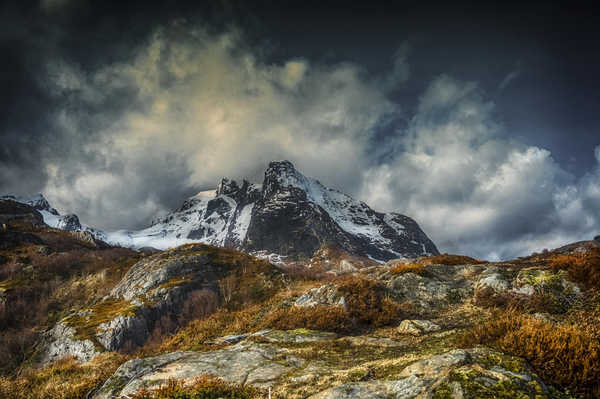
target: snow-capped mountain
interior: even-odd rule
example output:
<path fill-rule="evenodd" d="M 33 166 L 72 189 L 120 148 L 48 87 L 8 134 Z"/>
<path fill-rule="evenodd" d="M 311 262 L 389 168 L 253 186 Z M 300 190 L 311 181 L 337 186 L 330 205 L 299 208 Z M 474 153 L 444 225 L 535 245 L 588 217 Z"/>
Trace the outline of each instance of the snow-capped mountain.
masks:
<path fill-rule="evenodd" d="M 89 226 L 81 224 L 77 215 L 73 214 L 60 215 L 58 211 L 52 207 L 45 197 L 41 194 L 37 194 L 30 196 L 19 196 L 9 195 L 1 196 L 0 200 L 10 200 L 29 205 L 38 211 L 42 216 L 45 224 L 51 227 L 67 231 L 88 231 L 97 239 L 106 241 L 106 234 L 100 230 L 95 229 Z"/>
<path fill-rule="evenodd" d="M 46 224 L 59 229 L 89 231 L 96 238 L 112 244 L 135 248 L 150 247 L 165 249 L 192 242 L 199 242 L 241 250 L 262 256 L 277 257 L 310 257 L 324 244 L 333 245 L 351 254 L 382 261 L 400 257 L 413 257 L 439 254 L 437 248 L 413 219 L 398 213 L 378 213 L 367 205 L 339 191 L 325 187 L 318 180 L 302 175 L 288 160 L 269 163 L 262 184 L 253 184 L 245 180 L 240 183 L 224 178 L 215 190 L 205 191 L 185 200 L 181 207 L 161 218 L 155 219 L 149 227 L 138 231 L 126 231 L 104 232 L 81 224 L 76 215 L 60 215 L 41 194 L 30 198 L 8 196 L 0 198 L 11 199 L 31 205 L 41 212 Z"/>
<path fill-rule="evenodd" d="M 373 210 L 367 205 L 339 191 L 325 187 L 318 181 L 302 174 L 288 161 L 270 162 L 261 186 L 244 181 L 240 183 L 224 178 L 215 190 L 202 192 L 186 200 L 180 208 L 153 223 L 150 227 L 140 231 L 107 233 L 108 241 L 131 247 L 150 246 L 163 249 L 189 242 L 202 242 L 214 245 L 234 248 L 257 254 L 276 254 L 281 256 L 310 257 L 324 244 L 332 244 L 349 253 L 382 261 L 394 258 L 439 254 L 434 244 L 411 218 L 397 213 L 380 213 Z"/>

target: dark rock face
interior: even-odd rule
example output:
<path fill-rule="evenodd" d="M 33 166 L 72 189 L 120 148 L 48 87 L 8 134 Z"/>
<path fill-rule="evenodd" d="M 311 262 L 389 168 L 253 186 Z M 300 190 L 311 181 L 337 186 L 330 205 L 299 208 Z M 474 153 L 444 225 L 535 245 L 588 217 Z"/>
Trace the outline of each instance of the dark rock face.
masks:
<path fill-rule="evenodd" d="M 342 193 L 322 186 L 320 182 L 306 177 L 299 173 L 289 161 L 271 162 L 267 170 L 262 187 L 262 196 L 256 203 L 253 209 L 252 218 L 242 248 L 249 251 L 266 251 L 288 256 L 311 257 L 324 244 L 334 245 L 351 254 L 382 260 L 387 260 L 400 256 L 417 256 L 427 254 L 438 254 L 437 248 L 419 227 L 415 221 L 406 216 L 395 213 L 387 214 L 375 212 L 365 204 L 357 201 Z"/>
<path fill-rule="evenodd" d="M 30 197 L 17 197 L 13 195 L 8 195 L 0 197 L 0 200 L 11 200 L 17 202 L 22 203 L 31 207 L 38 211 L 45 211 L 55 216 L 59 216 L 58 211 L 54 208 L 49 203 L 42 194 L 38 194 Z"/>
<path fill-rule="evenodd" d="M 262 199 L 257 203 L 254 209 L 246 238 L 243 244 L 244 248 L 249 251 L 266 251 L 286 256 L 291 255 L 299 255 L 310 256 L 317 251 L 323 242 L 337 242 L 346 241 L 350 239 L 335 223 L 326 212 L 307 201 L 306 193 L 299 189 L 293 188 L 274 198 L 273 196 Z"/>
<path fill-rule="evenodd" d="M 69 214 L 60 217 L 58 221 L 57 228 L 67 231 L 76 231 L 83 230 L 79 220 L 78 216 L 74 214 Z"/>
<path fill-rule="evenodd" d="M 19 223 L 24 223 L 39 226 L 44 224 L 42 215 L 32 206 L 21 203 L 9 199 L 7 200 L 0 200 L 0 227 L 2 224 Z"/>

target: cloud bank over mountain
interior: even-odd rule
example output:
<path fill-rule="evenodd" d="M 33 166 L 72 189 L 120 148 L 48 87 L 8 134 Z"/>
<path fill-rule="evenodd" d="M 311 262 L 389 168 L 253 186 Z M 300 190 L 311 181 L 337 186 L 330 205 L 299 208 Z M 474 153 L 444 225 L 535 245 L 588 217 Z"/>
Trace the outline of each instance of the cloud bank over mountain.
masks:
<path fill-rule="evenodd" d="M 222 33 L 180 20 L 158 28 L 118 60 L 107 59 L 92 68 L 84 68 L 67 58 L 45 58 L 38 80 L 53 110 L 45 124 L 48 133 L 38 142 L 13 133 L 7 143 L 20 155 L 25 145 L 40 147 L 30 165 L 15 156 L 0 163 L 0 187 L 5 194 L 42 191 L 59 210 L 76 212 L 85 223 L 105 229 L 144 227 L 156 215 L 171 209 L 192 193 L 215 186 L 222 176 L 260 181 L 267 162 L 274 159 L 290 159 L 297 167 L 331 187 L 345 191 L 381 211 L 397 211 L 415 218 L 441 250 L 491 258 L 504 258 L 591 237 L 600 232 L 600 146 L 594 150 L 598 165 L 582 177 L 571 175 L 545 148 L 518 141 L 504 126 L 492 96 L 474 82 L 461 80 L 446 74 L 433 78 L 419 96 L 416 107 L 406 107 L 388 94 L 400 91 L 411 77 L 409 45 L 403 44 L 391 57 L 390 70 L 375 74 L 355 62 L 325 63 L 298 56 L 276 62 L 268 61 L 267 48 L 249 44 L 242 30 L 231 28 Z"/>

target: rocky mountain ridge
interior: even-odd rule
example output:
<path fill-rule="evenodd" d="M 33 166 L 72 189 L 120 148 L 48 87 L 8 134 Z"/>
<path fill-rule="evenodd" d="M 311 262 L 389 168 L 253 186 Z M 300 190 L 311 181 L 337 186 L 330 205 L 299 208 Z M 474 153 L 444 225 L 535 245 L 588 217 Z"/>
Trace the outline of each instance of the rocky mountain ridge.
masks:
<path fill-rule="evenodd" d="M 310 258 L 324 245 L 337 247 L 351 255 L 365 257 L 381 263 L 390 259 L 402 257 L 410 258 L 439 254 L 435 245 L 411 217 L 396 213 L 382 213 L 374 211 L 366 204 L 336 190 L 325 187 L 317 180 L 303 175 L 288 161 L 271 162 L 266 170 L 262 184 L 254 184 L 245 180 L 240 183 L 223 177 L 216 190 L 203 191 L 184 201 L 181 207 L 163 217 L 153 220 L 151 227 L 137 231 L 104 232 L 81 224 L 76 215 L 60 215 L 41 194 L 30 198 L 4 197 L 32 205 L 42 213 L 45 223 L 52 227 L 73 231 L 88 231 L 98 239 L 116 245 L 133 248 L 151 247 L 165 249 L 196 242 L 240 250 L 262 257 L 267 257 L 275 262 L 285 259 Z"/>
<path fill-rule="evenodd" d="M 413 257 L 439 254 L 437 249 L 413 219 L 397 213 L 384 214 L 374 211 L 366 204 L 338 191 L 325 187 L 317 180 L 304 176 L 288 161 L 270 162 L 266 171 L 263 183 L 259 185 L 244 180 L 240 183 L 224 178 L 215 190 L 202 192 L 186 200 L 179 209 L 154 222 L 149 228 L 135 232 L 122 232 L 108 235 L 108 240 L 127 246 L 136 247 L 149 246 L 164 248 L 190 242 L 199 242 L 241 250 L 260 256 L 280 259 L 284 257 L 296 257 L 309 258 L 324 244 L 336 246 L 350 254 L 382 261 L 400 257 Z"/>

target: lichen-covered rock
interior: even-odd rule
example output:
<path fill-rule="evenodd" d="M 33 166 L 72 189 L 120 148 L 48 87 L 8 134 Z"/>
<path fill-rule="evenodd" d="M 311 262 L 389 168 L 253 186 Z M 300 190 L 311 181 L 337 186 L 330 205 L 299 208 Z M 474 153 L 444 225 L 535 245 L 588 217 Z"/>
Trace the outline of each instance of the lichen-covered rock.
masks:
<path fill-rule="evenodd" d="M 69 232 L 70 235 L 77 240 L 93 248 L 108 248 L 109 245 L 102 241 L 97 239 L 95 235 L 91 231 L 87 231 L 74 230 Z"/>
<path fill-rule="evenodd" d="M 328 389 L 315 395 L 310 396 L 310 399 L 357 399 L 361 398 L 378 399 L 401 398 L 412 398 L 419 394 L 423 389 L 423 381 L 418 378 L 413 376 L 399 381 L 371 381 L 346 384 Z"/>
<path fill-rule="evenodd" d="M 148 324 L 142 315 L 120 315 L 107 322 L 99 324 L 97 328 L 96 339 L 106 350 L 112 351 L 120 349 L 128 341 L 135 345 L 142 345 L 149 334 Z"/>
<path fill-rule="evenodd" d="M 337 334 L 330 332 L 326 332 L 307 329 L 303 328 L 291 330 L 264 330 L 251 334 L 251 336 L 260 337 L 269 342 L 290 342 L 301 343 L 305 342 L 328 341 L 336 338 Z"/>
<path fill-rule="evenodd" d="M 413 273 L 406 273 L 398 275 L 392 275 L 386 283 L 387 287 L 394 295 L 396 300 L 401 301 L 408 301 L 420 308 L 424 309 L 439 308 L 454 303 L 458 302 L 472 295 L 473 291 L 472 282 L 461 273 L 470 266 L 450 267 L 427 266 L 427 275 L 420 275 Z M 379 278 L 383 279 L 388 278 L 389 273 L 386 273 Z"/>
<path fill-rule="evenodd" d="M 345 384 L 328 389 L 310 397 L 310 399 L 336 399 L 340 398 L 355 399 L 363 399 L 396 398 L 400 399 L 421 398 L 513 398 L 552 398 L 552 393 L 522 359 L 506 355 L 487 348 L 479 347 L 469 350 L 456 349 L 440 355 L 436 355 L 410 364 L 399 375 L 400 379 L 393 381 L 370 381 Z"/>
<path fill-rule="evenodd" d="M 476 283 L 475 288 L 480 289 L 484 289 L 489 288 L 496 292 L 502 292 L 510 289 L 511 285 L 503 275 L 502 275 L 497 267 L 490 267 L 483 271 L 481 277 Z"/>
<path fill-rule="evenodd" d="M 96 344 L 96 349 L 113 351 L 120 349 L 127 343 L 136 346 L 142 345 L 149 336 L 157 320 L 165 314 L 177 314 L 182 310 L 189 295 L 195 290 L 208 290 L 219 293 L 218 281 L 228 275 L 236 265 L 210 261 L 211 250 L 202 244 L 185 246 L 162 252 L 144 258 L 131 267 L 122 279 L 102 301 L 75 314 L 69 315 L 61 323 L 72 328 L 75 332 L 76 339 L 86 339 Z M 70 355 L 69 349 L 77 346 L 59 344 L 60 355 Z M 70 232 L 76 235 L 83 232 Z"/>
<path fill-rule="evenodd" d="M 519 272 L 515 280 L 515 284 L 518 290 L 522 291 L 527 290 L 527 293 L 542 292 L 550 292 L 578 296 L 581 292 L 580 288 L 574 283 L 566 279 L 567 273 L 563 271 L 555 272 L 545 269 L 534 269 L 524 269 Z"/>
<path fill-rule="evenodd" d="M 440 326 L 428 320 L 403 320 L 400 324 L 397 329 L 398 332 L 404 334 L 409 334 L 417 336 L 438 331 L 442 328 Z"/>
<path fill-rule="evenodd" d="M 99 351 L 91 340 L 77 338 L 75 329 L 63 323 L 59 322 L 48 332 L 44 338 L 48 343 L 42 355 L 41 364 L 48 364 L 66 356 L 75 356 L 79 361 L 84 362 L 91 360 Z"/>
<path fill-rule="evenodd" d="M 294 304 L 297 306 L 311 307 L 320 305 L 335 306 L 341 306 L 345 307 L 346 303 L 345 298 L 339 294 L 337 286 L 333 284 L 327 284 L 320 287 L 311 289 L 296 300 Z"/>
<path fill-rule="evenodd" d="M 337 334 L 333 333 L 299 328 L 301 329 L 287 330 L 273 330 L 267 329 L 252 333 L 234 335 L 230 335 L 218 338 L 211 342 L 215 344 L 235 344 L 251 337 L 256 337 L 269 342 L 286 342 L 298 343 L 324 341 L 331 340 L 337 338 Z"/>
<path fill-rule="evenodd" d="M 229 382 L 252 385 L 265 388 L 273 385 L 281 376 L 290 371 L 301 367 L 305 364 L 304 360 L 289 356 L 283 356 L 286 352 L 271 345 L 244 341 L 234 345 L 217 351 L 204 353 L 192 352 L 175 352 L 150 358 L 130 360 L 121 366 L 110 379 L 106 381 L 94 396 L 95 399 L 104 399 L 120 397 L 130 395 L 143 388 L 151 389 L 159 387 L 170 379 L 190 381 L 202 375 L 209 373 L 221 378 Z"/>
<path fill-rule="evenodd" d="M 187 254 L 178 255 L 169 250 L 166 254 L 159 254 L 143 259 L 134 265 L 126 274 L 120 282 L 111 292 L 111 296 L 116 297 L 121 297 L 128 300 L 145 294 L 151 290 L 159 287 L 163 284 L 167 284 L 174 278 L 179 277 L 180 279 L 192 274 L 196 274 L 204 269 L 207 274 L 213 272 L 212 268 L 208 265 L 209 261 L 208 257 L 204 255 L 195 255 L 192 250 Z M 186 281 L 179 281 L 183 283 Z"/>

